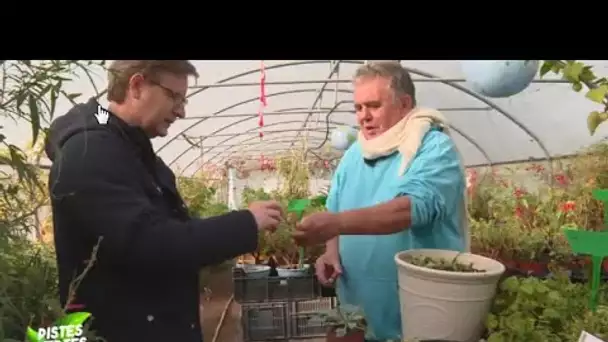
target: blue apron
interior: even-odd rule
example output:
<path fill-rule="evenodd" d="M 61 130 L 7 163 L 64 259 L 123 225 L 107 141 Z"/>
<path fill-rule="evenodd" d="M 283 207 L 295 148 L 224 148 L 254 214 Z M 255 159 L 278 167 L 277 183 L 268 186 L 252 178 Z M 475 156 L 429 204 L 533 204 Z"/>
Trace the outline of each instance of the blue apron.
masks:
<path fill-rule="evenodd" d="M 398 170 L 401 163 L 401 156 L 398 152 L 371 165 L 364 163 L 359 143 L 353 144 L 344 155 L 333 177 L 327 202 L 328 210 L 334 212 L 365 208 L 389 201 L 399 196 L 406 195 L 412 199 L 412 224 L 410 228 L 391 235 L 341 236 L 339 240 L 343 274 L 337 282 L 337 295 L 340 302 L 362 307 L 374 340 L 399 339 L 401 335 L 401 320 L 396 267 L 393 256 L 401 251 L 417 248 L 436 248 L 456 250 L 464 250 L 464 240 L 461 233 L 461 209 L 465 186 L 465 177 L 460 166 L 460 160 L 452 141 L 448 136 L 436 130 L 432 130 L 425 136 L 421 147 L 403 176 L 398 176 Z"/>

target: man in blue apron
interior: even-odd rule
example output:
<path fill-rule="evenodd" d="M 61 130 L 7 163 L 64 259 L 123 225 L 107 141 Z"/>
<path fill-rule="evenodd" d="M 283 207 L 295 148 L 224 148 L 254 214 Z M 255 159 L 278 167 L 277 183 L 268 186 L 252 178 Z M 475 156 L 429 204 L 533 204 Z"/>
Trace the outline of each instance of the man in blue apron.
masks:
<path fill-rule="evenodd" d="M 294 234 L 295 241 L 302 245 L 326 243 L 326 252 L 317 262 L 317 276 L 322 283 L 327 284 L 337 281 L 338 298 L 340 302 L 359 306 L 363 309 L 372 334 L 377 340 L 398 339 L 401 335 L 401 324 L 396 265 L 393 257 L 400 251 L 418 248 L 434 248 L 456 250 L 468 250 L 468 229 L 466 224 L 465 177 L 460 156 L 453 141 L 450 137 L 445 118 L 437 111 L 416 106 L 415 89 L 409 73 L 398 62 L 378 62 L 365 65 L 358 69 L 354 79 L 354 99 L 357 118 L 360 128 L 358 139 L 345 153 L 334 175 L 327 200 L 328 212 L 313 214 L 304 218 Z"/>

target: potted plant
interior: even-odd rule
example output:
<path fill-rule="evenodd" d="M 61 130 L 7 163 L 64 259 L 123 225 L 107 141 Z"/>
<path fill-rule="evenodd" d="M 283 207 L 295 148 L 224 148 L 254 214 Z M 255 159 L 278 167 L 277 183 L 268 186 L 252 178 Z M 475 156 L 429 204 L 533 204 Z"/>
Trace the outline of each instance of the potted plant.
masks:
<path fill-rule="evenodd" d="M 549 257 L 548 250 L 549 244 L 547 240 L 548 236 L 544 232 L 539 229 L 534 229 L 530 230 L 526 229 L 521 229 L 518 235 L 517 242 L 514 249 L 514 258 L 517 265 L 517 268 L 523 275 L 537 277 L 541 278 L 546 276 L 548 272 Z"/>
<path fill-rule="evenodd" d="M 304 262 L 300 257 L 300 251 L 293 241 L 292 234 L 295 225 L 295 221 L 288 217 L 294 215 L 288 215 L 286 222 L 282 223 L 273 234 L 269 238 L 269 252 L 273 257 L 277 265 L 276 269 L 279 277 L 296 277 L 308 275 L 310 271 L 310 264 Z"/>
<path fill-rule="evenodd" d="M 327 327 L 326 342 L 364 342 L 367 329 L 367 324 L 362 310 L 358 307 L 344 304 L 342 305 L 339 304 L 335 309 L 319 312 L 311 318 L 316 321 L 320 321 L 323 326 Z"/>
<path fill-rule="evenodd" d="M 291 151 L 289 155 L 282 156 L 276 159 L 276 167 L 279 180 L 279 188 L 273 193 L 273 197 L 284 205 L 282 206 L 287 210 L 290 201 L 296 199 L 305 199 L 310 196 L 309 183 L 311 174 L 309 164 L 306 158 L 306 148 Z M 277 230 L 274 234 L 272 238 L 271 248 L 278 263 L 277 272 L 280 277 L 294 277 L 305 276 L 310 273 L 310 264 L 306 262 L 306 250 L 299 248 L 293 243 L 292 234 L 298 221 L 300 218 L 297 213 L 291 212 L 286 214 L 286 219 Z"/>
<path fill-rule="evenodd" d="M 483 332 L 483 323 L 488 313 L 495 294 L 497 285 L 506 269 L 504 265 L 496 260 L 475 254 L 436 249 L 417 249 L 398 253 L 395 258 L 398 270 L 398 282 L 403 322 L 404 338 L 435 339 L 443 339 L 461 341 L 479 340 Z M 432 320 L 441 324 L 428 324 Z"/>

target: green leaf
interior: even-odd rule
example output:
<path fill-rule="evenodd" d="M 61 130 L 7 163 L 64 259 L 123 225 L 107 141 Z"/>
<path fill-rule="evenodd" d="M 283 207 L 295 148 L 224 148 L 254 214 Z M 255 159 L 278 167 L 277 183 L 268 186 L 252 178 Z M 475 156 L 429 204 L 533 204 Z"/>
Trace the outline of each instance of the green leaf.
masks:
<path fill-rule="evenodd" d="M 507 340 L 503 334 L 503 332 L 497 332 L 499 333 L 494 333 L 488 337 L 487 342 L 506 342 Z"/>
<path fill-rule="evenodd" d="M 589 115 L 587 119 L 587 123 L 588 129 L 592 136 L 595 132 L 597 128 L 602 122 L 602 120 L 600 116 L 600 112 L 596 111 L 592 111 Z"/>
<path fill-rule="evenodd" d="M 60 87 L 56 88 L 54 88 L 51 90 L 50 97 L 50 111 L 49 115 L 52 120 L 55 110 L 56 106 L 56 102 L 58 97 Z"/>
<path fill-rule="evenodd" d="M 603 103 L 608 93 L 608 85 L 602 85 L 598 87 L 590 90 L 589 90 L 586 95 L 587 98 L 597 103 Z"/>
<path fill-rule="evenodd" d="M 486 320 L 486 328 L 490 330 L 494 330 L 498 328 L 499 326 L 498 320 L 496 316 L 492 314 L 489 314 Z"/>
<path fill-rule="evenodd" d="M 84 323 L 91 315 L 90 313 L 86 312 L 75 312 L 67 315 L 59 319 L 54 324 L 58 326 L 63 325 L 77 325 L 84 324 Z"/>
<path fill-rule="evenodd" d="M 36 331 L 30 327 L 28 327 L 26 333 L 26 337 L 28 342 L 43 342 L 41 338 L 38 337 L 38 335 L 37 331 Z"/>
<path fill-rule="evenodd" d="M 566 79 L 572 82 L 577 82 L 580 80 L 580 76 L 583 71 L 585 65 L 579 62 L 571 62 L 573 63 L 568 63 L 566 66 L 563 70 L 563 74 Z"/>
<path fill-rule="evenodd" d="M 543 310 L 543 314 L 544 318 L 553 319 L 558 319 L 562 317 L 562 316 L 558 311 L 553 308 L 546 308 Z"/>
<path fill-rule="evenodd" d="M 576 82 L 572 84 L 572 87 L 574 91 L 579 92 L 582 90 L 583 86 L 581 82 Z"/>
<path fill-rule="evenodd" d="M 36 142 L 39 134 L 40 124 L 40 115 L 36 101 L 35 97 L 31 94 L 30 93 L 28 100 L 28 104 L 29 106 L 31 123 L 33 140 L 32 144 L 33 146 Z"/>
<path fill-rule="evenodd" d="M 547 61 L 545 61 L 541 67 L 540 69 L 540 73 L 539 74 L 541 78 L 548 73 L 552 69 L 553 65 L 551 62 Z"/>
<path fill-rule="evenodd" d="M 535 293 L 535 289 L 533 285 L 528 283 L 523 283 L 519 290 L 522 293 L 528 295 L 532 295 Z"/>
<path fill-rule="evenodd" d="M 72 94 L 67 94 L 68 99 L 70 100 L 74 100 L 81 96 L 83 94 L 81 93 L 70 93 Z"/>

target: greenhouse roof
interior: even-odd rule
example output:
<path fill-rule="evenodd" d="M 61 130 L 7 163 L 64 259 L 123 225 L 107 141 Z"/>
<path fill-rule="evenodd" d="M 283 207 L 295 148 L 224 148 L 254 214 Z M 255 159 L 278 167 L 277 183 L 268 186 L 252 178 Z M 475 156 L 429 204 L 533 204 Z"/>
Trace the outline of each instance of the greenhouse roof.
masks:
<path fill-rule="evenodd" d="M 177 121 L 171 128 L 169 137 L 153 139 L 154 147 L 167 164 L 187 177 L 206 165 L 221 164 L 233 157 L 256 158 L 283 153 L 297 146 L 298 142 L 306 135 L 309 148 L 328 149 L 328 129 L 346 125 L 356 127 L 351 80 L 356 68 L 364 61 L 344 60 L 311 61 L 194 61 L 201 76 L 190 91 L 186 119 Z M 471 91 L 463 78 L 459 61 L 401 61 L 402 65 L 409 69 L 415 82 L 418 102 L 421 106 L 438 108 L 449 119 L 455 140 L 468 166 L 513 162 L 567 155 L 599 139 L 605 134 L 602 126 L 592 138 L 589 134 L 586 125 L 587 114 L 597 108 L 580 93 L 575 93 L 568 84 L 550 76 L 537 80 L 525 91 L 510 98 L 496 99 L 485 98 Z M 69 85 L 71 90 L 83 93 L 80 102 L 95 94 L 94 88 L 84 76 Z M 261 129 L 264 134 L 263 138 L 259 137 L 260 82 L 262 65 L 265 73 L 265 94 L 268 104 L 263 110 L 264 125 Z M 583 61 L 595 66 L 594 71 L 600 76 L 608 75 L 608 63 L 604 61 Z M 105 87 L 106 76 L 100 69 L 94 83 L 101 89 Z M 59 107 L 61 113 L 67 112 L 71 104 L 63 103 Z M 28 129 L 20 127 L 16 132 Z"/>

